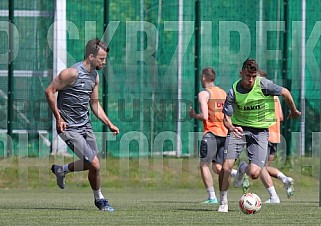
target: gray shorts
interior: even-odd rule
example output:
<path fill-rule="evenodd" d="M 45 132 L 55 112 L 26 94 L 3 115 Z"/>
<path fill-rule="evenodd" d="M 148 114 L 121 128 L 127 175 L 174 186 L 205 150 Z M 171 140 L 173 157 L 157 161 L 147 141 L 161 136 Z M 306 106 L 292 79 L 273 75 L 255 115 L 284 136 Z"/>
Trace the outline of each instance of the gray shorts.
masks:
<path fill-rule="evenodd" d="M 204 134 L 200 146 L 200 151 L 199 155 L 201 164 L 202 163 L 206 162 L 208 163 L 215 162 L 222 165 L 223 163 L 224 153 L 224 149 L 226 137 L 224 137 L 216 136 L 209 132 L 209 133 Z"/>
<path fill-rule="evenodd" d="M 95 136 L 92 129 L 87 127 L 86 128 L 76 129 L 69 129 L 59 134 L 59 135 L 73 152 L 81 159 L 85 161 L 92 162 L 94 158 L 98 153 L 98 149 Z"/>
<path fill-rule="evenodd" d="M 253 163 L 260 167 L 264 167 L 266 163 L 268 151 L 268 140 L 269 134 L 268 129 L 259 129 L 246 127 L 242 127 L 244 134 L 242 138 L 238 138 L 234 137 L 233 133 L 229 133 L 227 137 L 226 142 L 224 154 L 224 159 L 237 159 L 241 153 L 245 145 L 247 149 L 247 154 L 250 163 Z"/>

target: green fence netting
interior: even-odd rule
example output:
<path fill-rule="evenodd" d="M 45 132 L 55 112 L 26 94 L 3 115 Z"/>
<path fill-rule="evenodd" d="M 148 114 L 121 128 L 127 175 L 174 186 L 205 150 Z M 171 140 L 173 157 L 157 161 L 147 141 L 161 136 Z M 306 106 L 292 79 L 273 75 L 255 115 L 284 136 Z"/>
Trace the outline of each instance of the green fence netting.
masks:
<path fill-rule="evenodd" d="M 52 24 L 54 15 L 54 2 L 48 2 L 39 0 L 29 1 L 16 0 L 14 3 L 14 24 L 18 41 L 14 45 L 15 56 L 13 65 L 13 113 L 12 117 L 13 137 L 15 147 L 21 145 L 18 152 L 18 148 L 14 148 L 14 154 L 24 156 L 29 155 L 34 156 L 43 155 L 47 155 L 50 148 L 50 140 L 51 114 L 48 109 L 43 91 L 48 84 L 48 77 L 52 77 L 52 71 L 53 63 L 52 52 L 48 45 L 47 38 L 48 28 Z M 0 68 L 0 103 L 1 119 L 0 128 L 2 133 L 6 133 L 8 116 L 7 114 L 8 80 L 8 60 L 1 57 Z M 1 13 L 0 20 L 2 27 L 0 34 L 0 49 L 2 55 L 8 53 L 8 32 L 5 27 L 8 25 L 9 1 L 0 1 L 0 8 Z M 43 142 L 48 144 L 43 146 Z"/>
<path fill-rule="evenodd" d="M 108 116 L 122 130 L 115 140 L 107 140 L 107 148 L 101 152 L 116 156 L 142 156 L 166 153 L 173 154 L 177 149 L 177 133 L 181 139 L 182 155 L 193 155 L 197 153 L 194 137 L 194 121 L 189 118 L 187 112 L 190 105 L 194 106 L 195 86 L 195 46 L 200 45 L 200 69 L 206 66 L 213 66 L 217 73 L 216 84 L 227 91 L 238 77 L 242 62 L 248 57 L 255 58 L 271 79 L 290 90 L 299 109 L 301 109 L 302 65 L 302 35 L 305 34 L 305 123 L 306 155 L 312 154 L 312 133 L 320 131 L 320 17 L 321 2 L 316 0 L 306 2 L 306 14 L 305 32 L 302 32 L 302 2 L 293 0 L 245 1 L 199 1 L 200 7 L 199 12 L 195 11 L 195 1 L 183 1 L 182 11 L 179 10 L 179 1 L 159 0 L 143 0 L 103 1 L 99 0 L 79 1 L 67 1 L 66 15 L 69 24 L 67 28 L 67 66 L 83 59 L 85 43 L 93 37 L 103 38 L 104 16 L 108 17 L 107 37 L 110 49 L 106 73 L 99 76 L 106 81 Z M 43 92 L 52 79 L 53 55 L 47 40 L 48 30 L 54 19 L 55 2 L 37 1 L 15 1 L 15 25 L 19 32 L 19 53 L 14 63 L 15 104 L 14 130 L 47 131 L 46 137 L 50 140 L 52 130 L 50 110 L 47 106 Z M 0 129 L 6 132 L 7 108 L 7 62 L 1 62 L 0 67 L 0 102 L 1 120 Z M 288 154 L 295 153 L 300 145 L 298 139 L 292 139 L 292 132 L 300 132 L 300 120 L 294 121 L 285 120 L 282 124 L 282 133 L 288 144 Z M 39 148 L 43 142 L 36 131 L 34 140 L 30 134 L 29 154 L 36 155 L 44 152 Z M 101 133 L 103 129 L 103 124 L 91 116 L 101 149 L 103 141 Z M 0 31 L 0 54 L 5 53 L 8 48 L 8 38 L 6 32 Z M 198 13 L 201 21 L 200 43 L 195 43 L 194 22 Z M 0 21 L 7 21 L 8 2 L 0 2 Z M 33 17 L 22 14 L 41 10 L 42 14 Z M 202 131 L 202 124 L 198 122 L 196 131 Z M 104 87 L 101 81 L 100 94 L 102 99 Z M 289 109 L 282 103 L 285 115 Z M 104 12 L 104 4 L 108 4 L 108 12 Z M 179 37 L 179 24 L 183 30 Z M 44 148 L 45 153 L 49 153 L 48 148 Z M 178 54 L 181 49 L 181 62 Z M 182 109 L 178 115 L 178 106 Z"/>

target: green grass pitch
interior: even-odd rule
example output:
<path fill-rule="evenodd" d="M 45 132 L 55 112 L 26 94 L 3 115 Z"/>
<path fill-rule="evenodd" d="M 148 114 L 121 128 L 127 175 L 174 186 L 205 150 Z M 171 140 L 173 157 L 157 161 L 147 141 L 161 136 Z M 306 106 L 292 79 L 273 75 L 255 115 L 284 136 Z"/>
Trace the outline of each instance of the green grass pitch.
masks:
<path fill-rule="evenodd" d="M 277 205 L 263 204 L 261 211 L 254 215 L 245 215 L 239 210 L 237 202 L 241 194 L 241 190 L 231 189 L 230 196 L 229 213 L 218 213 L 217 210 L 218 205 L 210 204 L 201 204 L 206 195 L 203 189 L 169 189 L 165 190 L 153 189 L 131 189 L 127 188 L 119 189 L 104 189 L 106 195 L 116 211 L 112 213 L 98 211 L 93 203 L 93 198 L 90 189 L 67 189 L 63 191 L 57 189 L 46 190 L 20 191 L 14 190 L 6 191 L 2 191 L 0 195 L 1 211 L 0 225 L 211 225 L 209 224 L 222 225 L 320 225 L 320 208 L 315 198 L 314 194 L 309 194 L 299 193 L 289 200 L 282 196 L 282 203 Z"/>
<path fill-rule="evenodd" d="M 149 160 L 143 159 L 115 159 L 111 158 L 102 161 L 101 176 L 103 193 L 115 209 L 113 213 L 99 211 L 94 205 L 92 192 L 88 184 L 86 172 L 66 175 L 66 190 L 61 190 L 56 185 L 54 176 L 49 170 L 52 163 L 69 162 L 73 159 L 64 159 L 48 157 L 40 159 L 36 158 L 27 158 L 1 159 L 0 164 L 0 225 L 140 225 L 257 225 L 321 225 L 321 219 L 319 203 L 318 160 L 314 162 L 310 161 L 312 166 L 308 172 L 304 166 L 299 172 L 299 167 L 288 167 L 283 169 L 286 174 L 292 176 L 295 180 L 295 195 L 290 199 L 286 198 L 285 190 L 280 182 L 274 179 L 276 189 L 281 199 L 281 204 L 263 204 L 259 213 L 252 215 L 245 215 L 239 210 L 238 202 L 242 194 L 242 190 L 231 187 L 229 191 L 229 213 L 217 213 L 218 205 L 210 204 L 201 204 L 207 197 L 198 169 L 198 159 L 183 159 L 169 158 Z M 252 184 L 251 191 L 259 195 L 263 202 L 268 198 L 267 192 L 260 181 L 255 180 Z M 218 195 L 217 175 L 214 179 L 216 194 Z"/>

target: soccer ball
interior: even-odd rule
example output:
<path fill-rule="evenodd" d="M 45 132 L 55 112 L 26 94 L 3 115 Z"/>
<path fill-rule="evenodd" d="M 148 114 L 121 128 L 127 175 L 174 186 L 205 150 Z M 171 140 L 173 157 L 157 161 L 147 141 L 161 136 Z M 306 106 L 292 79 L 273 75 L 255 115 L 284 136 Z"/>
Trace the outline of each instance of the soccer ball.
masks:
<path fill-rule="evenodd" d="M 258 195 L 257 195 L 253 193 L 245 193 L 241 198 L 239 202 L 239 206 L 242 212 L 246 214 L 254 214 L 258 212 L 261 208 L 262 205 L 261 200 Z"/>

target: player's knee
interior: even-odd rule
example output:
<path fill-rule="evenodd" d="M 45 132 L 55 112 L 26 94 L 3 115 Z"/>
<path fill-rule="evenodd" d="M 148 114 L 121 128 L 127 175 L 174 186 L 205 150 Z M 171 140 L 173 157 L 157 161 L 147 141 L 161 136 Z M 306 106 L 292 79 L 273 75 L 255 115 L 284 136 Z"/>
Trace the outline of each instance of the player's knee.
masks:
<path fill-rule="evenodd" d="M 231 166 L 227 164 L 223 164 L 222 168 L 220 169 L 227 173 L 231 173 L 233 166 L 231 168 Z"/>
<path fill-rule="evenodd" d="M 260 175 L 260 170 L 251 170 L 250 175 L 249 175 L 251 179 L 258 179 Z"/>
<path fill-rule="evenodd" d="M 259 175 L 260 174 L 256 175 L 258 174 L 250 174 L 251 179 L 256 180 L 254 179 L 258 179 Z"/>
<path fill-rule="evenodd" d="M 213 164 L 213 169 L 214 173 L 219 174 L 220 174 L 220 173 L 222 170 L 222 165 L 218 164 Z"/>
<path fill-rule="evenodd" d="M 202 161 L 204 162 L 200 162 L 199 166 L 201 167 L 199 168 L 204 168 L 209 167 L 210 164 L 208 162 Z"/>
<path fill-rule="evenodd" d="M 97 156 L 96 156 L 91 163 L 91 166 L 92 170 L 99 171 L 100 169 L 100 162 Z"/>

